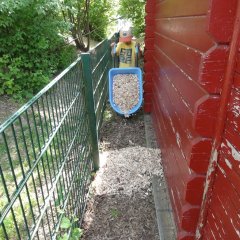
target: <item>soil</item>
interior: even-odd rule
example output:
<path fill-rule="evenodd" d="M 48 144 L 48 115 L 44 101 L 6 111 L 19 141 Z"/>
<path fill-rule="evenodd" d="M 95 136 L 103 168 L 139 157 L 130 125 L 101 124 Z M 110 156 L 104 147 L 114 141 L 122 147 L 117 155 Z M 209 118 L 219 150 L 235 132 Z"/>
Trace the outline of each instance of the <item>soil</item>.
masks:
<path fill-rule="evenodd" d="M 141 110 L 135 115 L 127 119 L 116 114 L 108 107 L 107 110 L 108 119 L 104 121 L 101 133 L 100 150 L 100 156 L 101 166 L 95 177 L 90 189 L 90 195 L 82 227 L 84 228 L 84 236 L 80 239 L 89 240 L 149 240 L 155 240 L 159 239 L 153 198 L 152 193 L 152 174 L 162 176 L 162 171 L 160 150 L 156 148 L 147 148 L 146 144 L 145 135 L 144 116 Z"/>
<path fill-rule="evenodd" d="M 109 116 L 107 120 L 104 121 L 101 129 L 100 138 L 100 151 L 102 152 L 110 150 L 114 150 L 124 148 L 131 146 L 141 146 L 146 147 L 145 131 L 143 111 L 141 110 L 136 114 L 128 118 L 123 118 L 125 117 L 120 116 L 111 110 L 109 106 L 105 112 Z"/>
<path fill-rule="evenodd" d="M 0 125 L 9 117 L 16 111 L 20 108 L 20 104 L 16 102 L 11 98 L 5 95 L 1 95 L 0 98 Z"/>

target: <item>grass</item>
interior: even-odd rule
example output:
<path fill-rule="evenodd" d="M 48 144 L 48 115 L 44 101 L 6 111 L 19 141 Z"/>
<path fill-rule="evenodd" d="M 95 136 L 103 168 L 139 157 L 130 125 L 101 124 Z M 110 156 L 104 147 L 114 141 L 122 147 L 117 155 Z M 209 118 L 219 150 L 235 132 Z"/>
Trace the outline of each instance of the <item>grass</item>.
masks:
<path fill-rule="evenodd" d="M 14 127 L 14 134 L 12 129 L 8 128 L 5 132 L 6 139 L 9 150 L 9 155 L 7 154 L 7 150 L 2 136 L 0 142 L 0 153 L 1 159 L 0 161 L 4 176 L 5 183 L 6 183 L 9 196 L 12 196 L 17 189 L 15 181 L 19 184 L 24 179 L 24 175 L 28 172 L 35 160 L 36 153 L 40 151 L 37 143 L 39 138 L 40 147 L 44 144 L 43 137 L 38 138 L 37 132 L 41 132 L 46 135 L 47 131 L 48 123 L 42 126 L 44 130 L 41 129 L 40 118 L 36 123 L 36 131 L 30 131 L 25 118 L 23 125 L 17 119 L 13 125 Z M 43 169 L 47 159 L 45 158 L 38 167 L 38 171 L 34 171 L 32 177 L 29 178 L 26 185 L 28 189 L 24 188 L 21 193 L 20 196 L 13 205 L 13 209 L 22 239 L 27 236 L 23 212 L 25 215 L 27 220 L 28 226 L 32 226 L 34 215 L 32 214 L 31 207 L 35 213 L 39 203 L 43 204 L 43 200 L 37 199 L 36 195 L 36 191 L 39 191 L 40 183 L 39 178 L 44 178 L 44 173 Z M 8 234 L 9 239 L 16 239 L 16 231 L 13 216 L 10 210 L 4 220 L 4 224 Z M 8 199 L 1 179 L 0 186 L 0 209 L 4 209 L 8 203 Z M 0 239 L 4 239 L 3 229 L 0 227 Z M 12 172 L 10 165 L 10 161 L 14 170 L 15 178 Z M 33 117 L 33 115 L 29 122 L 33 122 Z M 33 149 L 31 144 L 34 143 L 35 147 Z M 50 165 L 52 165 L 52 161 L 50 161 Z M 30 128 L 33 129 L 33 124 Z"/>

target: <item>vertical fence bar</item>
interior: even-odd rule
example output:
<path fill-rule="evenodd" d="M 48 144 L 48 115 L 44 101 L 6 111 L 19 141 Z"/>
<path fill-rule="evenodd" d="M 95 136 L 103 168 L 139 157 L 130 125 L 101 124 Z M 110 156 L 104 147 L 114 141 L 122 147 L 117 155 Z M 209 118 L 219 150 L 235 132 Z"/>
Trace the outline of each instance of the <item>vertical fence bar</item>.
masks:
<path fill-rule="evenodd" d="M 94 169 L 96 172 L 99 168 L 99 156 L 98 141 L 98 137 L 96 119 L 95 109 L 94 100 L 93 85 L 91 68 L 90 55 L 89 53 L 82 53 L 81 55 L 83 71 L 84 87 L 85 92 L 86 104 L 89 121 L 91 140 L 92 144 L 93 154 Z"/>

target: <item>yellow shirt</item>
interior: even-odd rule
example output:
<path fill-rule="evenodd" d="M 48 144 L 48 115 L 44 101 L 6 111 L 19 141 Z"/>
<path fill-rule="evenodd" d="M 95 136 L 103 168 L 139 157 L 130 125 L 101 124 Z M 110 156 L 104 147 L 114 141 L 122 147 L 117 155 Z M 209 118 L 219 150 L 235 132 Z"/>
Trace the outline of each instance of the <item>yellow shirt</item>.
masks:
<path fill-rule="evenodd" d="M 116 53 L 119 57 L 119 66 L 120 68 L 135 67 L 135 53 L 136 55 L 135 49 L 136 43 L 132 41 L 130 44 L 127 44 L 123 42 L 120 42 L 117 44 Z"/>

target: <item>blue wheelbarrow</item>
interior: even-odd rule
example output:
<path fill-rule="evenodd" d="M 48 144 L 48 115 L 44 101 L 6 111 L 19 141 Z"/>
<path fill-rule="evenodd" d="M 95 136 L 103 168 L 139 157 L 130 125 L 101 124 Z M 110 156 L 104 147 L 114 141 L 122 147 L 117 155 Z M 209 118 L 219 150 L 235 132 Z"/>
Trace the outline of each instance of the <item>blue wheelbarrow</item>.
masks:
<path fill-rule="evenodd" d="M 134 68 L 114 68 L 110 69 L 109 74 L 109 99 L 111 106 L 115 112 L 116 112 L 121 115 L 128 116 L 129 116 L 133 114 L 138 111 L 138 110 L 141 106 L 143 101 L 143 94 L 142 73 L 141 69 L 137 67 L 132 67 Z M 137 75 L 138 83 L 138 100 L 137 104 L 133 106 L 133 107 L 126 112 L 123 112 L 119 107 L 114 101 L 113 90 L 114 76 L 119 74 L 123 75 L 126 74 L 132 74 Z M 124 99 L 127 101 L 128 101 L 128 99 Z"/>
<path fill-rule="evenodd" d="M 143 91 L 142 76 L 142 72 L 140 68 L 138 66 L 138 52 L 139 50 L 137 46 L 135 50 L 136 54 L 136 67 L 126 68 L 117 68 L 119 63 L 118 58 L 116 55 L 116 47 L 117 45 L 115 43 L 113 51 L 114 55 L 114 68 L 110 69 L 109 74 L 109 101 L 114 111 L 121 115 L 128 116 L 132 115 L 133 114 L 138 111 L 142 104 L 143 100 Z M 126 112 L 123 112 L 119 107 L 114 101 L 113 88 L 114 76 L 119 74 L 135 74 L 137 75 L 139 92 L 138 93 L 138 103 Z"/>

